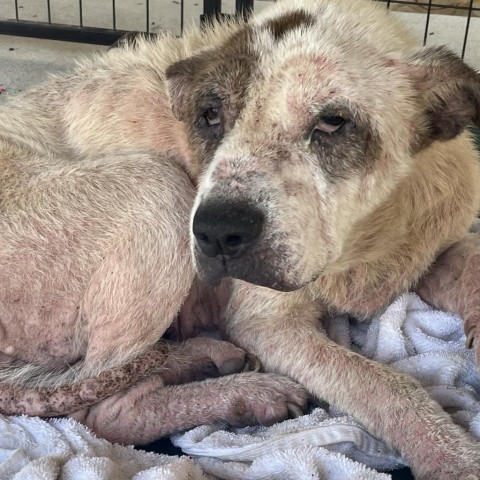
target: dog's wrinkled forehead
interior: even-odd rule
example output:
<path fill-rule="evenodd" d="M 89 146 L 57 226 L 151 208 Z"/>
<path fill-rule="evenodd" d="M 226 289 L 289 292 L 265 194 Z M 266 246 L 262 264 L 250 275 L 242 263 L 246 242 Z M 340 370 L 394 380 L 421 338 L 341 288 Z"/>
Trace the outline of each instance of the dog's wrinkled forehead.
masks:
<path fill-rule="evenodd" d="M 199 125 L 205 120 L 202 116 L 206 113 L 208 125 L 219 120 L 214 115 L 221 115 L 219 131 L 205 130 L 202 136 L 207 148 L 231 129 L 247 104 L 258 121 L 262 115 L 257 104 L 268 118 L 277 116 L 292 121 L 286 126 L 290 131 L 292 123 L 306 122 L 298 128 L 306 128 L 323 104 L 334 99 L 344 110 L 356 103 L 358 113 L 365 115 L 373 107 L 382 115 L 381 108 L 391 108 L 394 100 L 391 94 L 402 88 L 401 76 L 392 75 L 392 63 L 385 48 L 388 43 L 395 48 L 395 34 L 386 42 L 377 40 L 389 35 L 382 31 L 379 38 L 372 31 L 382 29 L 381 25 L 371 25 L 368 18 L 358 21 L 349 2 L 340 1 L 332 2 L 303 0 L 298 6 L 287 9 L 284 2 L 268 10 L 268 14 L 255 16 L 251 23 L 244 25 L 216 47 L 180 62 L 168 69 L 169 89 L 176 116 L 195 128 L 191 137 L 194 144 Z"/>
<path fill-rule="evenodd" d="M 379 21 L 384 15 L 368 17 L 372 13 L 369 8 L 359 10 L 366 18 L 357 18 L 352 4 L 343 1 L 325 2 L 320 0 L 315 3 L 306 1 L 301 2 L 302 8 L 285 9 L 286 2 L 266 12 L 268 16 L 257 15 L 251 26 L 253 31 L 251 48 L 257 59 L 255 74 L 255 95 L 263 95 L 262 101 L 270 103 L 276 102 L 274 110 L 279 111 L 282 100 L 288 102 L 282 114 L 300 114 L 306 120 L 309 113 L 314 114 L 328 101 L 333 100 L 347 108 L 353 104 L 366 115 L 381 116 L 392 109 L 396 100 L 408 100 L 410 83 L 399 70 L 399 63 L 394 59 L 401 58 L 402 52 L 410 45 L 393 33 L 389 34 Z"/>

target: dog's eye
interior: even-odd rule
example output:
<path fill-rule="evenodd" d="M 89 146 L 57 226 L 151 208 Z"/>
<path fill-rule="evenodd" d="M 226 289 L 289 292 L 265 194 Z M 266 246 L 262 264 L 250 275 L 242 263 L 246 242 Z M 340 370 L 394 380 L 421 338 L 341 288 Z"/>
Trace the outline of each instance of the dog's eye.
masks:
<path fill-rule="evenodd" d="M 221 122 L 220 110 L 217 108 L 211 107 L 206 110 L 203 115 L 204 120 L 206 124 L 206 125 L 210 127 L 219 125 Z"/>
<path fill-rule="evenodd" d="M 330 134 L 334 133 L 340 130 L 344 126 L 347 121 L 346 119 L 340 116 L 331 115 L 327 115 L 320 118 L 315 127 L 313 132 L 318 132 Z"/>

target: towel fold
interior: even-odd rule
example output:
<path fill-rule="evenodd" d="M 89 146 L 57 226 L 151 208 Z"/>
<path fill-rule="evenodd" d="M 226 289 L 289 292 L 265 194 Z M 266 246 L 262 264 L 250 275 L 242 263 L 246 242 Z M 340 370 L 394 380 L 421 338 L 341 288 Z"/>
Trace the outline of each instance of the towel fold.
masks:
<path fill-rule="evenodd" d="M 83 426 L 70 419 L 53 419 L 46 421 L 37 418 L 0 416 L 0 480 L 51 480 L 61 478 L 65 480 L 148 480 L 155 479 L 204 480 L 216 478 L 231 480 L 247 479 L 304 480 L 386 480 L 390 475 L 376 471 L 393 469 L 405 465 L 404 461 L 353 419 L 339 411 L 334 406 L 322 405 L 305 416 L 268 427 L 258 426 L 232 430 L 223 425 L 202 426 L 172 438 L 173 442 L 193 458 L 159 455 L 112 444 L 96 437 Z M 433 398 L 451 413 L 453 419 L 480 441 L 480 378 L 476 368 L 474 351 L 466 351 L 462 320 L 454 315 L 434 310 L 412 293 L 400 297 L 369 324 L 356 322 L 343 315 L 324 322 L 325 331 L 337 343 L 417 378 Z"/>

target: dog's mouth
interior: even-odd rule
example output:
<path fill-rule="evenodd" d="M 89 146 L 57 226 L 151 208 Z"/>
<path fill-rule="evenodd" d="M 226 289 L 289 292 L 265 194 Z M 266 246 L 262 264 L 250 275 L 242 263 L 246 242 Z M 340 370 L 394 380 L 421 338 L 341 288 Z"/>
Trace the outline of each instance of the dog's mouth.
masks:
<path fill-rule="evenodd" d="M 303 286 L 289 280 L 286 275 L 282 274 L 283 269 L 276 267 L 272 264 L 259 260 L 258 256 L 252 252 L 238 257 L 231 257 L 221 254 L 212 257 L 204 254 L 197 246 L 195 250 L 195 257 L 198 275 L 200 279 L 216 287 L 223 278 L 227 277 L 239 279 L 256 285 L 286 292 L 297 290 Z"/>

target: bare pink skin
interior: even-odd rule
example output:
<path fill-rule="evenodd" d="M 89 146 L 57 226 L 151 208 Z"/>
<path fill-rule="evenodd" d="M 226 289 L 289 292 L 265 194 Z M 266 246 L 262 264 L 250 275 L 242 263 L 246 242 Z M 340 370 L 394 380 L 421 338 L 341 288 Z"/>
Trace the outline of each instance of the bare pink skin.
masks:
<path fill-rule="evenodd" d="M 424 301 L 438 308 L 447 310 L 460 316 L 464 319 L 464 327 L 467 338 L 466 344 L 467 348 L 475 347 L 478 365 L 480 368 L 480 286 L 479 282 L 480 272 L 480 233 L 470 233 L 469 235 L 446 250 L 434 263 L 425 277 L 420 281 L 416 291 Z"/>
<path fill-rule="evenodd" d="M 172 344 L 163 370 L 108 398 L 89 408 L 76 412 L 71 416 L 89 427 L 96 433 L 113 442 L 128 443 L 134 438 L 136 444 L 146 444 L 162 436 L 204 424 L 223 421 L 235 426 L 244 426 L 257 423 L 269 425 L 287 418 L 292 411 L 296 415 L 306 408 L 307 394 L 301 386 L 286 378 L 278 375 L 250 372 L 231 375 L 242 370 L 246 367 L 245 352 L 231 343 L 205 338 L 195 338 L 180 344 Z M 218 378 L 207 378 L 219 375 L 228 375 Z"/>
<path fill-rule="evenodd" d="M 211 331 L 223 328 L 223 324 L 222 319 L 225 315 L 225 311 L 229 298 L 231 287 L 231 282 L 227 279 L 222 280 L 218 287 L 213 287 L 197 279 L 193 284 L 188 296 L 182 306 L 179 313 L 167 330 L 164 336 L 170 339 L 179 341 L 191 338 L 197 336 L 200 332 Z"/>
<path fill-rule="evenodd" d="M 37 388 L 28 388 L 12 385 L 2 384 L 0 388 L 0 413 L 8 415 L 20 414 L 32 416 L 56 416 L 70 413 L 80 407 L 87 405 L 93 405 L 128 386 L 157 369 L 164 363 L 166 350 L 164 346 L 159 346 L 157 350 L 150 351 L 126 365 L 105 371 L 95 378 L 88 378 L 77 384 L 66 385 L 57 389 Z"/>

